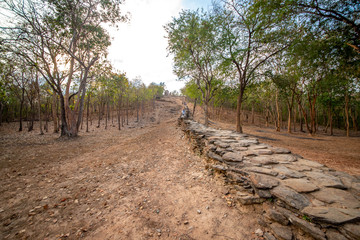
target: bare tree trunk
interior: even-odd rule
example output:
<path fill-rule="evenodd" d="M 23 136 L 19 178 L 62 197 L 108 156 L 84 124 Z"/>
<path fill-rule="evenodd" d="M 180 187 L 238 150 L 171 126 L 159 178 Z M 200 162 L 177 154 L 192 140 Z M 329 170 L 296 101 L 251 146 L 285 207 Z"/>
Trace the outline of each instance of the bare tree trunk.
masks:
<path fill-rule="evenodd" d="M 266 110 L 265 119 L 265 126 L 268 127 L 269 127 L 269 109 L 267 103 L 265 107 L 266 108 L 265 112 Z"/>
<path fill-rule="evenodd" d="M 241 111 L 242 104 L 243 94 L 244 90 L 242 89 L 240 89 L 240 92 L 237 99 L 237 103 L 236 118 L 236 131 L 240 133 L 243 133 L 241 118 L 242 109 Z"/>
<path fill-rule="evenodd" d="M 352 119 L 353 127 L 353 128 L 356 134 L 357 130 L 358 132 L 356 121 L 356 116 L 355 111 L 350 108 L 350 115 Z"/>
<path fill-rule="evenodd" d="M 22 120 L 22 116 L 24 101 L 25 89 L 22 89 L 22 93 L 21 97 L 20 106 L 19 123 L 19 132 L 23 130 Z"/>
<path fill-rule="evenodd" d="M 296 130 L 296 116 L 297 114 L 296 107 L 293 106 L 293 112 L 294 110 L 293 117 L 293 132 L 297 131 Z"/>
<path fill-rule="evenodd" d="M 106 101 L 104 107 L 106 108 L 105 123 L 105 129 L 107 129 L 108 122 L 109 116 L 109 98 L 110 97 L 106 96 Z"/>
<path fill-rule="evenodd" d="M 192 114 L 194 118 L 196 108 L 197 100 L 197 98 L 195 98 L 193 109 L 193 113 Z"/>
<path fill-rule="evenodd" d="M 124 126 L 125 119 L 124 116 L 123 112 L 124 114 L 123 107 L 123 96 L 121 93 L 120 100 L 120 109 L 121 123 L 123 128 Z M 122 114 L 121 112 L 122 110 Z"/>
<path fill-rule="evenodd" d="M 89 132 L 89 112 L 90 98 L 90 94 L 88 94 L 87 105 L 86 121 L 86 132 Z"/>
<path fill-rule="evenodd" d="M 298 110 L 300 125 L 300 132 L 304 132 L 303 127 L 303 118 L 301 114 L 301 104 L 300 102 L 298 106 L 299 108 L 299 112 Z"/>
<path fill-rule="evenodd" d="M 329 117 L 330 127 L 330 135 L 333 136 L 333 115 L 331 112 Z"/>
<path fill-rule="evenodd" d="M 118 118 L 118 130 L 121 130 L 121 102 L 120 97 L 119 95 L 118 106 L 118 112 L 117 110 L 118 114 L 117 116 Z"/>
<path fill-rule="evenodd" d="M 291 133 L 291 119 L 292 121 L 291 116 L 292 108 L 290 104 L 288 102 L 288 123 L 287 132 L 290 133 Z"/>
<path fill-rule="evenodd" d="M 47 133 L 48 132 L 48 128 L 49 116 L 49 108 L 50 102 L 49 104 L 49 99 L 48 97 L 46 102 L 45 109 L 45 122 L 44 129 Z"/>
<path fill-rule="evenodd" d="M 38 96 L 38 113 L 39 121 L 40 131 L 40 135 L 41 135 L 45 134 L 43 132 L 42 126 L 41 113 L 41 96 L 39 83 L 38 79 L 38 75 L 36 72 L 36 85 Z"/>
<path fill-rule="evenodd" d="M 52 96 L 52 113 L 54 129 L 53 128 L 53 133 L 58 133 L 58 126 L 57 109 L 57 96 L 55 92 L 54 92 Z"/>
<path fill-rule="evenodd" d="M 251 111 L 252 111 L 251 118 L 251 123 L 254 124 L 254 118 L 255 120 L 254 111 L 254 107 L 252 104 Z"/>
<path fill-rule="evenodd" d="M 314 135 L 316 132 L 317 127 L 316 118 L 317 120 L 316 113 L 315 105 L 316 103 L 316 96 L 313 96 L 312 102 L 309 98 L 310 107 L 309 111 L 310 109 L 311 125 L 311 135 Z"/>
<path fill-rule="evenodd" d="M 100 107 L 102 107 L 102 103 L 100 99 L 98 113 L 99 113 L 98 118 L 98 124 L 97 128 L 101 127 L 100 126 L 101 116 L 102 112 L 102 108 Z"/>
<path fill-rule="evenodd" d="M 129 120 L 129 96 L 127 96 L 127 100 L 126 115 L 126 125 L 129 125 L 128 118 Z"/>
<path fill-rule="evenodd" d="M 276 92 L 276 104 L 277 120 L 276 131 L 280 132 L 280 120 L 281 122 L 280 117 L 279 105 L 278 96 L 278 92 Z"/>
<path fill-rule="evenodd" d="M 59 98 L 60 96 L 60 103 L 61 115 L 60 113 L 61 119 L 61 136 L 69 136 L 69 132 L 67 126 L 67 121 L 65 111 L 65 102 L 64 97 L 60 91 Z"/>
<path fill-rule="evenodd" d="M 136 110 L 137 122 L 139 122 L 139 102 L 137 98 L 136 103 Z"/>
<path fill-rule="evenodd" d="M 208 102 L 205 98 L 204 105 L 204 118 L 205 118 L 204 122 L 205 120 L 204 125 L 207 127 L 209 124 L 209 118 L 208 113 L 209 115 L 208 108 Z"/>
<path fill-rule="evenodd" d="M 349 137 L 349 132 L 350 128 L 349 121 L 349 97 L 347 92 L 346 90 L 345 97 L 345 107 L 344 111 L 345 109 L 346 125 L 346 136 Z"/>

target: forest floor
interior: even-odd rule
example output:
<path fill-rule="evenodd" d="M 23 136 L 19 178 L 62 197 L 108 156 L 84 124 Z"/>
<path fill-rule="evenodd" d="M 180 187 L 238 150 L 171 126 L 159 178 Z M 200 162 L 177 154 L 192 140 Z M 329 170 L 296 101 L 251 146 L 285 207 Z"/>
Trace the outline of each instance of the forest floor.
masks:
<path fill-rule="evenodd" d="M 103 125 L 98 129 L 93 122 L 89 133 L 82 131 L 80 137 L 71 140 L 59 139 L 58 134 L 48 133 L 40 136 L 36 126 L 33 132 L 16 132 L 16 123 L 4 124 L 0 129 L 0 239 L 162 239 L 256 239 L 255 230 L 259 228 L 257 221 L 259 210 L 257 206 L 236 206 L 231 200 L 231 195 L 222 182 L 209 175 L 203 159 L 191 152 L 189 144 L 176 124 L 182 108 L 180 98 L 165 98 L 161 101 L 156 101 L 156 110 L 137 123 L 132 119 L 120 132 L 115 125 L 110 125 L 106 131 Z"/>

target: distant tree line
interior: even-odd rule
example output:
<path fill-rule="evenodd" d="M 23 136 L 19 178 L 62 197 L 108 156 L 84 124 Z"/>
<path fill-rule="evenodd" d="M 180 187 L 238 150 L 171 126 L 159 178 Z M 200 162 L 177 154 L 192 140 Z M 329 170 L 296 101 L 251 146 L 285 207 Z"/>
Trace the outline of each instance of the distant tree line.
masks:
<path fill-rule="evenodd" d="M 96 112 L 98 116 L 98 127 L 101 119 L 106 119 L 105 128 L 107 128 L 108 120 L 116 120 L 119 130 L 123 126 L 124 122 L 128 123 L 129 111 L 136 111 L 137 121 L 146 104 L 150 104 L 156 97 L 162 95 L 165 87 L 163 83 L 145 86 L 139 77 L 130 82 L 126 74 L 114 71 L 106 58 L 108 48 L 111 43 L 109 34 L 104 27 L 107 24 L 115 27 L 119 22 L 128 22 L 127 14 L 122 14 L 120 8 L 123 1 L 115 0 L 59 0 L 55 1 L 51 0 L 34 1 L 30 0 L 5 0 L 0 3 L 3 18 L 0 35 L 0 125 L 4 121 L 19 121 L 19 131 L 23 130 L 23 120 L 27 120 L 27 130 L 32 131 L 35 119 L 40 121 L 40 132 L 48 131 L 48 121 L 54 121 L 54 132 L 60 131 L 61 136 L 76 137 L 86 118 L 86 128 L 88 132 L 88 123 Z"/>
<path fill-rule="evenodd" d="M 293 131 L 296 122 L 300 122 L 301 129 L 313 135 L 317 132 L 319 124 L 325 126 L 325 130 L 332 134 L 334 125 L 339 128 L 345 128 L 349 137 L 350 127 L 357 131 L 360 123 L 360 50 L 360 3 L 352 0 L 337 0 L 333 1 L 321 0 L 223 0 L 214 2 L 211 10 L 183 11 L 169 23 L 165 27 L 168 39 L 168 50 L 174 57 L 174 71 L 180 79 L 188 81 L 182 93 L 190 98 L 202 102 L 204 109 L 206 126 L 208 122 L 208 107 L 223 107 L 236 109 L 236 130 L 242 133 L 242 112 L 246 110 L 263 114 L 267 126 L 271 121 L 279 132 L 283 120 L 287 121 L 287 132 Z"/>

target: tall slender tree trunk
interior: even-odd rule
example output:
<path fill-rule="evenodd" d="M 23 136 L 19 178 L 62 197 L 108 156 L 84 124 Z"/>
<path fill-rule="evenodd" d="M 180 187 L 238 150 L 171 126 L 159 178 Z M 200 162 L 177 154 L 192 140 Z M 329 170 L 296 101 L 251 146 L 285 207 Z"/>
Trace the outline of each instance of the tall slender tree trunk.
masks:
<path fill-rule="evenodd" d="M 296 116 L 297 114 L 296 107 L 293 107 L 293 112 L 294 110 L 293 115 L 293 132 L 297 131 L 296 130 Z"/>
<path fill-rule="evenodd" d="M 129 96 L 127 96 L 127 100 L 126 115 L 126 125 L 129 125 L 129 120 L 128 122 L 129 116 Z"/>
<path fill-rule="evenodd" d="M 279 104 L 278 97 L 278 93 L 276 90 L 276 104 L 277 120 L 276 131 L 280 132 L 280 121 L 281 123 L 280 116 Z"/>
<path fill-rule="evenodd" d="M 65 136 L 69 136 L 69 132 L 68 129 L 66 116 L 65 111 L 65 102 L 63 94 L 60 92 L 59 96 L 60 98 L 60 106 L 61 114 L 60 112 L 61 120 L 61 133 L 60 133 L 62 137 Z"/>
<path fill-rule="evenodd" d="M 311 135 L 314 135 L 316 132 L 317 127 L 316 118 L 317 120 L 316 114 L 316 110 L 315 106 L 316 102 L 316 96 L 313 96 L 313 97 L 311 100 L 309 96 L 309 98 L 310 110 L 309 108 L 310 112 L 311 122 Z"/>
<path fill-rule="evenodd" d="M 3 108 L 4 108 L 2 103 L 0 101 L 0 126 L 2 126 L 2 116 Z"/>
<path fill-rule="evenodd" d="M 205 117 L 204 122 L 204 124 L 207 128 L 209 125 L 209 116 L 208 116 L 209 114 L 208 103 L 207 99 L 205 99 L 204 104 L 204 119 Z"/>
<path fill-rule="evenodd" d="M 107 129 L 108 122 L 109 116 L 109 101 L 108 96 L 106 96 L 106 100 L 105 105 L 106 109 L 105 122 L 105 129 Z"/>
<path fill-rule="evenodd" d="M 298 108 L 299 108 L 298 112 L 299 116 L 300 132 L 304 132 L 303 127 L 303 117 L 301 111 L 301 103 L 298 103 Z"/>
<path fill-rule="evenodd" d="M 98 111 L 99 109 L 98 114 L 98 124 L 97 128 L 101 127 L 100 126 L 101 116 L 102 112 L 102 108 L 100 107 L 102 107 L 102 103 L 100 99 L 99 106 L 99 107 Z"/>
<path fill-rule="evenodd" d="M 255 115 L 254 110 L 254 106 L 252 103 L 251 112 L 251 124 L 255 124 L 254 123 L 255 118 L 254 113 Z"/>
<path fill-rule="evenodd" d="M 121 96 L 119 96 L 118 105 L 118 112 L 117 110 L 118 114 L 118 116 L 117 114 L 118 118 L 118 130 L 121 130 Z"/>
<path fill-rule="evenodd" d="M 38 114 L 40 129 L 40 135 L 41 135 L 45 134 L 43 132 L 42 126 L 41 113 L 41 96 L 39 83 L 38 79 L 38 75 L 36 72 L 36 81 L 38 96 Z"/>
<path fill-rule="evenodd" d="M 240 87 L 240 92 L 237 99 L 237 103 L 236 116 L 236 131 L 240 133 L 243 133 L 243 131 L 241 119 L 242 109 L 241 111 L 243 95 L 244 91 L 244 88 Z"/>
<path fill-rule="evenodd" d="M 28 120 L 28 132 L 32 131 L 34 129 L 34 125 L 35 113 L 33 99 L 30 99 L 30 112 L 31 118 L 29 122 Z"/>
<path fill-rule="evenodd" d="M 292 107 L 290 103 L 288 103 L 288 121 L 287 132 L 290 133 L 291 133 L 291 122 L 292 118 L 291 120 Z"/>
<path fill-rule="evenodd" d="M 196 106 L 197 102 L 197 98 L 195 98 L 194 103 L 192 116 L 194 117 L 195 115 Z"/>
<path fill-rule="evenodd" d="M 52 96 L 52 114 L 54 129 L 53 128 L 53 133 L 58 133 L 58 126 L 57 109 L 57 94 L 54 92 Z"/>
<path fill-rule="evenodd" d="M 357 126 L 356 119 L 356 115 L 355 111 L 351 108 L 349 109 L 350 111 L 350 116 L 352 120 L 353 125 L 353 129 L 356 133 L 358 131 Z"/>
<path fill-rule="evenodd" d="M 89 108 L 90 102 L 90 96 L 91 96 L 89 92 L 87 100 L 87 106 L 86 121 L 86 132 L 89 132 L 89 110 L 90 106 Z"/>
<path fill-rule="evenodd" d="M 23 130 L 22 117 L 23 107 L 24 103 L 25 89 L 22 89 L 22 93 L 21 97 L 20 106 L 19 123 L 19 132 Z"/>
<path fill-rule="evenodd" d="M 137 98 L 136 103 L 136 110 L 137 122 L 139 122 L 139 102 Z"/>
<path fill-rule="evenodd" d="M 345 107 L 344 112 L 345 110 L 346 124 L 346 136 L 349 137 L 350 124 L 349 123 L 349 98 L 348 93 L 346 90 L 345 97 Z"/>

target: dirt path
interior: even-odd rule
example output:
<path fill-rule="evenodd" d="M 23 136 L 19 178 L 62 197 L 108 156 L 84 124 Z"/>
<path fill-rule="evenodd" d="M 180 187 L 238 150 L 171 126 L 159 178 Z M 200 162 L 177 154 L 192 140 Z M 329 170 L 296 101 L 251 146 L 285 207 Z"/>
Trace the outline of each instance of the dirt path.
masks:
<path fill-rule="evenodd" d="M 176 126 L 176 121 L 181 109 L 181 99 L 170 98 L 165 101 L 158 101 L 154 115 L 150 116 L 140 124 L 135 123 L 119 132 L 114 126 L 107 130 L 94 129 L 89 133 L 82 133 L 79 139 L 68 141 L 60 141 L 53 133 L 42 136 L 29 133 L 20 133 L 0 131 L 0 176 L 1 181 L 0 192 L 0 239 L 184 239 L 257 239 L 253 233 L 258 228 L 255 207 L 234 207 L 230 200 L 231 196 L 221 182 L 208 175 L 204 161 L 189 151 L 189 146 L 181 131 Z"/>

